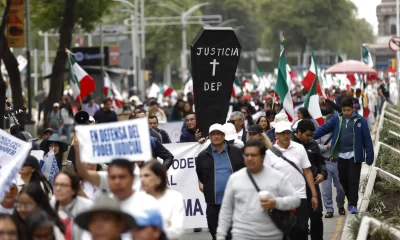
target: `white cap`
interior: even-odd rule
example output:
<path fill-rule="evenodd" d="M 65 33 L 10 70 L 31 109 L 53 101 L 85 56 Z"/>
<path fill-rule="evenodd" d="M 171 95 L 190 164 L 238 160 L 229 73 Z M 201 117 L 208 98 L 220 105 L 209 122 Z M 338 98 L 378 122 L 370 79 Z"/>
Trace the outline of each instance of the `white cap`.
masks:
<path fill-rule="evenodd" d="M 237 139 L 238 136 L 234 125 L 231 123 L 226 123 L 223 125 L 223 129 L 225 133 L 225 140 L 230 141 Z"/>
<path fill-rule="evenodd" d="M 274 129 L 275 127 L 275 133 L 280 133 L 288 130 L 291 131 L 292 131 L 291 124 L 289 121 L 287 116 L 286 113 L 278 113 L 275 117 L 274 122 L 271 122 L 271 125 Z"/>
<path fill-rule="evenodd" d="M 95 122 L 95 119 L 91 116 L 89 116 L 89 121 L 91 122 Z"/>
<path fill-rule="evenodd" d="M 57 102 L 53 104 L 53 107 L 59 107 L 60 106 L 59 103 L 57 103 Z"/>
<path fill-rule="evenodd" d="M 211 125 L 209 129 L 209 133 L 210 133 L 214 131 L 219 131 L 225 134 L 223 126 L 220 124 L 215 124 Z"/>

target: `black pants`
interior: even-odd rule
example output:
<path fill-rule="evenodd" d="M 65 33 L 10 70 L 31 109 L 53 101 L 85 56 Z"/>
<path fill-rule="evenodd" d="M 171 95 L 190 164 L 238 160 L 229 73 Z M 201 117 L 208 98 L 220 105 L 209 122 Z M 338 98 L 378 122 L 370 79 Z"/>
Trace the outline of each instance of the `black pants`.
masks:
<path fill-rule="evenodd" d="M 307 187 L 308 212 L 309 213 L 310 221 L 310 235 L 312 240 L 322 240 L 323 238 L 323 229 L 324 231 L 322 215 L 323 217 L 323 204 L 320 189 L 318 185 L 315 185 L 316 191 L 317 191 L 318 201 L 318 208 L 315 212 L 312 207 L 312 195 L 311 190 Z"/>
<path fill-rule="evenodd" d="M 212 204 L 208 203 L 207 205 L 206 214 L 207 218 L 207 222 L 210 233 L 212 236 L 213 240 L 216 240 L 216 235 L 218 224 L 219 213 L 220 211 L 221 205 Z M 226 236 L 226 240 L 230 240 L 231 239 L 231 235 L 229 230 L 227 237 Z"/>
<path fill-rule="evenodd" d="M 297 208 L 296 209 L 295 215 L 297 219 L 296 225 L 294 227 L 291 232 L 290 237 L 291 240 L 308 240 L 308 224 L 309 214 L 307 204 L 307 199 L 301 199 L 301 203 L 299 207 Z"/>
<path fill-rule="evenodd" d="M 351 206 L 357 206 L 358 200 L 359 183 L 360 179 L 361 167 L 361 163 L 356 163 L 354 162 L 354 158 L 349 159 L 345 159 L 339 158 L 338 161 L 338 168 L 339 178 L 340 182 L 343 187 L 346 196 L 348 201 L 348 205 Z"/>

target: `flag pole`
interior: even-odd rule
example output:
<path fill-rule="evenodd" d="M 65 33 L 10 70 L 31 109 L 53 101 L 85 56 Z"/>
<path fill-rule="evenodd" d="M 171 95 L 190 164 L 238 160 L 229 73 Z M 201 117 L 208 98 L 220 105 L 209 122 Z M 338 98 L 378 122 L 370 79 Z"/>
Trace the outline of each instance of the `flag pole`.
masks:
<path fill-rule="evenodd" d="M 67 54 L 68 61 L 70 68 L 71 72 L 72 70 L 72 66 L 71 62 L 70 57 L 71 52 L 66 48 L 65 47 L 65 51 Z M 81 107 L 81 110 L 83 110 L 83 106 L 82 101 L 80 94 L 79 95 L 79 99 Z"/>

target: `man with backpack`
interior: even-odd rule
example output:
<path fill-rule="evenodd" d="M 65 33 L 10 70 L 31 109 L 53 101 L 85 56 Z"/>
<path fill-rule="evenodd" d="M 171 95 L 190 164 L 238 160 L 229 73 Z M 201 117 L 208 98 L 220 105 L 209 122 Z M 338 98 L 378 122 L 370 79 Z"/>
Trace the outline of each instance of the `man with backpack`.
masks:
<path fill-rule="evenodd" d="M 54 102 L 52 111 L 48 113 L 46 120 L 47 122 L 47 127 L 50 128 L 54 129 L 58 134 L 59 135 L 61 135 L 62 125 L 63 127 L 63 121 L 59 107 L 60 107 L 59 103 L 55 103 Z"/>

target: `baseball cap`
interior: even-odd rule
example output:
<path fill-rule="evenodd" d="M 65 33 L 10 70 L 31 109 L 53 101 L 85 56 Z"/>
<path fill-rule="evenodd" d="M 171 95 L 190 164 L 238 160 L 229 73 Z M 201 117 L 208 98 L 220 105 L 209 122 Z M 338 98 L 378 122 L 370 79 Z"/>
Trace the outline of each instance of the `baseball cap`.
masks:
<path fill-rule="evenodd" d="M 226 123 L 223 125 L 223 129 L 225 133 L 225 140 L 230 141 L 237 139 L 238 137 L 235 127 L 232 123 Z"/>
<path fill-rule="evenodd" d="M 248 128 L 248 132 L 251 133 L 263 133 L 261 126 L 260 126 L 256 124 L 254 125 L 253 125 Z"/>
<path fill-rule="evenodd" d="M 44 130 L 43 133 L 50 132 L 53 134 L 54 132 L 55 134 L 55 130 L 51 128 L 48 128 Z"/>
<path fill-rule="evenodd" d="M 280 133 L 288 130 L 291 131 L 292 131 L 291 124 L 289 121 L 287 116 L 286 113 L 278 113 L 275 117 L 274 122 L 271 122 L 271 125 L 274 129 L 275 127 L 275 133 Z"/>
<path fill-rule="evenodd" d="M 59 107 L 60 106 L 59 103 L 57 103 L 57 102 L 53 104 L 53 107 Z"/>
<path fill-rule="evenodd" d="M 89 116 L 89 120 L 87 121 L 95 123 L 95 119 L 91 116 Z"/>
<path fill-rule="evenodd" d="M 211 125 L 209 129 L 209 133 L 213 132 L 214 131 L 219 131 L 225 134 L 223 126 L 220 124 L 216 124 L 218 123 Z"/>
<path fill-rule="evenodd" d="M 162 229 L 163 225 L 163 221 L 161 215 L 159 211 L 154 209 L 150 209 L 152 210 L 147 210 L 138 215 L 133 218 L 135 218 L 136 226 L 141 227 L 146 227 L 150 226 L 155 227 Z"/>

